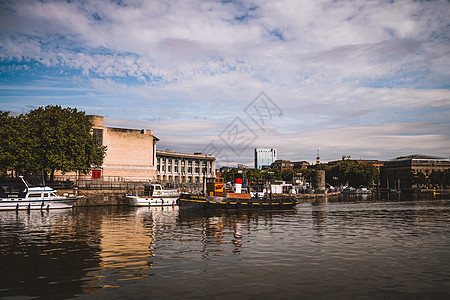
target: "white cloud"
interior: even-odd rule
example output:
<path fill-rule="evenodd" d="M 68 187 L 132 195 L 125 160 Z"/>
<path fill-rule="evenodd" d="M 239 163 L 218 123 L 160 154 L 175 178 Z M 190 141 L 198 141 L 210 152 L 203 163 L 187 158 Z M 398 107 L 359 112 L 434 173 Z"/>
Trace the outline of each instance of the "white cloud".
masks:
<path fill-rule="evenodd" d="M 0 84 L 11 87 L 0 95 L 0 109 L 23 111 L 23 107 L 62 103 L 83 108 L 89 113 L 102 114 L 111 118 L 146 121 L 165 139 L 160 142 L 173 146 L 178 142 L 188 150 L 214 139 L 233 117 L 242 116 L 242 109 L 261 91 L 265 91 L 285 112 L 283 119 L 274 120 L 272 131 L 265 134 L 282 152 L 313 151 L 320 140 L 335 153 L 351 150 L 352 146 L 359 151 L 385 156 L 396 148 L 399 152 L 431 146 L 423 150 L 445 153 L 444 142 L 450 143 L 443 127 L 424 125 L 428 131 L 419 134 L 420 124 L 448 124 L 450 96 L 448 86 L 450 81 L 449 30 L 450 11 L 446 1 L 419 2 L 409 1 L 242 1 L 236 2 L 206 1 L 121 1 L 122 5 L 104 0 L 81 2 L 52 1 L 48 2 L 19 0 L 0 4 L 0 58 L 4 75 Z M 60 85 L 58 75 L 45 73 L 50 68 L 64 73 L 66 83 L 72 78 L 74 90 L 79 90 L 77 96 L 56 96 L 41 90 L 38 94 L 20 97 L 25 91 L 8 75 L 19 73 L 30 80 L 28 89 L 32 89 L 42 75 L 56 86 Z M 389 129 L 394 133 L 401 123 L 415 129 L 406 136 L 399 134 L 388 135 Z M 366 139 L 363 132 L 368 130 L 375 145 L 364 148 Z M 347 147 L 341 142 L 349 136 L 358 136 Z M 299 146 L 297 141 L 301 137 L 307 147 Z M 47 68 L 40 68 L 39 62 Z"/>

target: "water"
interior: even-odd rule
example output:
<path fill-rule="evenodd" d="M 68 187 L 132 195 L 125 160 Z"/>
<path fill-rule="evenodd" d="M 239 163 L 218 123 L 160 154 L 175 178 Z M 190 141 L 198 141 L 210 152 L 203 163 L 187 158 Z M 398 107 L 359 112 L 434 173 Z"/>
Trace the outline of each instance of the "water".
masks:
<path fill-rule="evenodd" d="M 180 212 L 177 207 L 157 208 L 94 207 L 60 211 L 0 212 L 0 298 L 11 299 L 55 298 L 60 299 L 124 299 L 171 298 L 256 299 L 261 298 L 294 299 L 346 299 L 350 298 L 367 299 L 379 298 L 396 299 L 445 299 L 450 293 L 450 199 L 406 200 L 392 196 L 388 199 L 374 197 L 338 199 L 301 204 L 291 210 L 259 212 L 206 214 Z"/>

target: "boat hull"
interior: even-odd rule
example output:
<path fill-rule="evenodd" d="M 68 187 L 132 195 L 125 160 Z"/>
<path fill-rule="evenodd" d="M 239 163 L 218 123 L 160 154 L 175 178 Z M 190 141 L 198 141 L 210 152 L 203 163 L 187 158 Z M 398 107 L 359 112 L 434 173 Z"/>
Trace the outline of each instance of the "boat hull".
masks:
<path fill-rule="evenodd" d="M 145 197 L 129 195 L 127 197 L 129 205 L 132 206 L 172 206 L 177 205 L 178 196 L 160 198 L 162 197 Z"/>
<path fill-rule="evenodd" d="M 220 197 L 214 197 L 198 195 L 184 194 L 180 195 L 179 203 L 180 209 L 201 210 L 231 210 L 260 209 L 280 209 L 291 208 L 298 204 L 298 201 L 291 199 L 258 199 L 254 198 L 248 199 L 244 199 Z"/>
<path fill-rule="evenodd" d="M 32 210 L 55 209 L 65 209 L 72 208 L 74 204 L 80 197 L 71 197 L 69 198 L 64 198 L 56 199 L 50 198 L 38 199 L 20 198 L 16 199 L 4 198 L 0 199 L 0 211 L 9 210 Z"/>

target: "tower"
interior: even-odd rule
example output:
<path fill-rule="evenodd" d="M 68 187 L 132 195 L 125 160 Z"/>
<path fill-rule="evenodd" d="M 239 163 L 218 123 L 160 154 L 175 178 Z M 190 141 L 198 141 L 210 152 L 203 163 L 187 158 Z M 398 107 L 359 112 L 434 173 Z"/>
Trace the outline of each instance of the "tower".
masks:
<path fill-rule="evenodd" d="M 320 165 L 320 146 L 317 151 L 316 164 L 316 165 Z"/>

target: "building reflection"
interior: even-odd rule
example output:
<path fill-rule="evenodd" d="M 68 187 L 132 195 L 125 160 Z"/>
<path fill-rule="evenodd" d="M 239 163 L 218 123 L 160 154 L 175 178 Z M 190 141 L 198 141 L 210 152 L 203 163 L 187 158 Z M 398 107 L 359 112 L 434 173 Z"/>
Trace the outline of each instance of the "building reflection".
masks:
<path fill-rule="evenodd" d="M 99 255 L 101 262 L 101 266 L 87 275 L 92 278 L 90 285 L 113 288 L 122 286 L 125 281 L 142 279 L 152 275 L 152 269 L 154 254 L 154 244 L 159 233 L 168 230 L 171 224 L 175 225 L 175 220 L 178 214 L 177 207 L 143 207 L 139 208 L 127 208 L 121 213 L 121 217 L 103 219 L 101 226 L 101 238 Z"/>
<path fill-rule="evenodd" d="M 120 287 L 124 281 L 144 278 L 151 275 L 154 251 L 153 246 L 159 232 L 171 230 L 171 224 L 175 227 L 178 210 L 171 208 L 144 209 L 112 207 L 79 207 L 72 210 L 55 211 L 5 212 L 0 213 L 0 289 L 2 297 L 15 297 L 70 298 L 82 294 L 95 294 L 101 289 L 107 287 Z"/>
<path fill-rule="evenodd" d="M 243 245 L 248 242 L 251 231 L 262 225 L 270 229 L 273 225 L 273 219 L 281 215 L 290 215 L 295 214 L 295 210 L 271 211 L 217 211 L 213 212 L 197 211 L 187 211 L 181 210 L 179 214 L 178 223 L 179 227 L 197 228 L 202 227 L 202 249 L 203 257 L 206 258 L 211 255 L 222 255 L 219 253 L 230 251 L 236 254 L 241 253 Z M 229 243 L 231 247 L 224 247 Z"/>
<path fill-rule="evenodd" d="M 320 230 L 322 225 L 326 222 L 327 214 L 327 210 L 326 212 L 327 206 L 327 199 L 325 198 L 319 198 L 317 199 L 311 203 L 312 205 L 312 209 L 311 211 L 313 223 L 318 231 Z"/>

